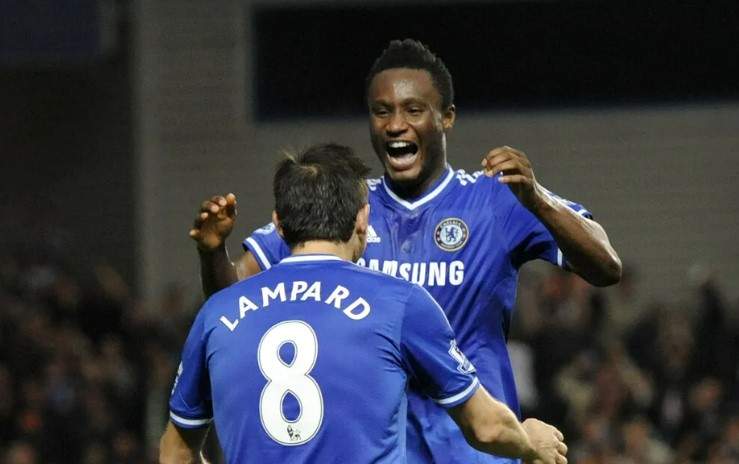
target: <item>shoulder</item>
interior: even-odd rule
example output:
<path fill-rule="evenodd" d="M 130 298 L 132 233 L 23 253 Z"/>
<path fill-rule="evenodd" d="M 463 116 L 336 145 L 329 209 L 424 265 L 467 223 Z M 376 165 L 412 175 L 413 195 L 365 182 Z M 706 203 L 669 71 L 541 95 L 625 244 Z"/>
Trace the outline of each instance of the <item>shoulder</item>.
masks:
<path fill-rule="evenodd" d="M 380 271 L 371 269 L 355 263 L 351 263 L 350 268 L 355 274 L 356 278 L 362 279 L 370 288 L 377 289 L 377 294 L 397 301 L 400 297 L 400 303 L 404 303 L 409 295 L 414 287 L 418 286 L 402 278 L 387 274 Z"/>
<path fill-rule="evenodd" d="M 482 170 L 469 173 L 463 169 L 456 169 L 452 182 L 454 193 L 449 197 L 460 207 L 472 208 L 484 215 L 505 216 L 519 202 L 507 186 L 498 182 L 495 177 L 486 176 Z"/>
<path fill-rule="evenodd" d="M 378 178 L 370 178 L 366 179 L 366 183 L 370 193 L 371 194 L 377 190 L 379 186 L 382 182 L 382 178 L 380 177 Z"/>
<path fill-rule="evenodd" d="M 454 171 L 453 185 L 465 194 L 485 196 L 493 196 L 497 197 L 509 190 L 506 186 L 497 181 L 495 177 L 486 176 L 482 170 L 472 172 L 468 173 L 465 169 L 458 169 Z"/>
<path fill-rule="evenodd" d="M 372 281 L 395 287 L 406 287 L 411 285 L 407 280 L 384 273 L 378 270 L 371 269 L 362 265 L 355 263 L 349 263 L 349 269 L 361 278 Z"/>
<path fill-rule="evenodd" d="M 238 299 L 238 296 L 246 293 L 249 289 L 254 287 L 263 277 L 263 275 L 269 271 L 265 271 L 248 278 L 237 282 L 212 294 L 205 302 L 202 307 L 201 312 L 206 314 L 216 310 L 216 308 L 223 307 L 223 305 L 231 303 L 235 298 Z"/>

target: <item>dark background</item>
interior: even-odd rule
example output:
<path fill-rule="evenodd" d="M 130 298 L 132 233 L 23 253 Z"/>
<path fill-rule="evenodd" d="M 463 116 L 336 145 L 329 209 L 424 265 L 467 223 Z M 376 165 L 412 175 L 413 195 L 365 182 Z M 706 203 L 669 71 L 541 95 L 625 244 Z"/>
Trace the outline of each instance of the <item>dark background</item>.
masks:
<path fill-rule="evenodd" d="M 339 6 L 277 7 L 263 6 L 255 7 L 257 113 L 263 119 L 293 117 L 362 114 L 365 108 L 358 76 L 365 76 L 378 51 L 387 46 L 387 36 L 418 38 L 443 58 L 454 78 L 458 104 L 468 109 L 479 110 L 685 102 L 739 97 L 739 39 L 739 6 L 733 1 L 693 2 L 530 1 L 526 2 L 457 3 L 429 5 L 345 7 Z M 277 50 L 290 50 L 290 54 L 273 52 Z"/>

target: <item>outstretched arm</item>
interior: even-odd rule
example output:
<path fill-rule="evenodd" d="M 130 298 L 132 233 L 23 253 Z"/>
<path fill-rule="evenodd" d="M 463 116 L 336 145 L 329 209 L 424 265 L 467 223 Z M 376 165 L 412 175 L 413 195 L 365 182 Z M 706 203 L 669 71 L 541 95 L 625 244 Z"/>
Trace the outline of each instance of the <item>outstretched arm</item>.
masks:
<path fill-rule="evenodd" d="M 601 225 L 594 221 L 581 216 L 559 201 L 546 193 L 543 187 L 536 181 L 531 164 L 524 152 L 505 146 L 491 150 L 482 161 L 486 176 L 492 176 L 502 173 L 498 181 L 507 185 L 518 199 L 520 203 L 533 213 L 551 233 L 571 269 L 590 283 L 597 286 L 607 286 L 619 282 L 622 269 L 620 258 L 611 245 L 605 231 Z"/>
<path fill-rule="evenodd" d="M 554 427 L 534 419 L 527 420 L 523 425 L 519 423 L 514 413 L 504 404 L 495 399 L 481 386 L 470 399 L 464 403 L 447 411 L 461 429 L 469 444 L 480 451 L 505 457 L 522 458 L 526 463 L 547 464 L 566 464 L 567 447 L 563 441 L 563 435 Z"/>
<path fill-rule="evenodd" d="M 189 234 L 192 239 L 196 241 L 200 260 L 201 278 L 204 294 L 208 296 L 236 282 L 260 271 L 259 265 L 251 254 L 247 252 L 235 263 L 231 262 L 225 245 L 226 239 L 233 229 L 237 212 L 236 207 L 236 198 L 234 194 L 230 193 L 225 196 L 215 196 L 203 202 Z"/>

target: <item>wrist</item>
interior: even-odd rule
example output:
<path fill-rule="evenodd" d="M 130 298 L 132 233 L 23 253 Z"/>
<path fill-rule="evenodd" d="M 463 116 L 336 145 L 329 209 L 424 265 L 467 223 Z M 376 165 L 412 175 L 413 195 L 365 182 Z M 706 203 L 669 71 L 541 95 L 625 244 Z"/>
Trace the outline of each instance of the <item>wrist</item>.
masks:
<path fill-rule="evenodd" d="M 215 246 L 208 246 L 199 243 L 197 246 L 197 250 L 201 256 L 209 256 L 220 253 L 226 253 L 225 241 L 222 241 L 221 243 Z"/>
<path fill-rule="evenodd" d="M 545 215 L 549 212 L 554 210 L 556 206 L 556 202 L 550 195 L 546 194 L 543 188 L 537 182 L 534 187 L 534 191 L 533 200 L 528 209 L 535 215 L 538 217 Z"/>
<path fill-rule="evenodd" d="M 535 448 L 529 444 L 528 450 L 527 448 L 521 457 L 524 463 L 531 463 L 541 459 L 541 456 Z"/>

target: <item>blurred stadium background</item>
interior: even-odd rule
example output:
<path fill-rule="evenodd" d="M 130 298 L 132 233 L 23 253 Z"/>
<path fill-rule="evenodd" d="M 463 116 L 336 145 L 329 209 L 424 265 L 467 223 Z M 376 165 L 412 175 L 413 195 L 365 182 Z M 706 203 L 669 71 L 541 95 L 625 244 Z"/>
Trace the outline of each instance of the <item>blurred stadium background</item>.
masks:
<path fill-rule="evenodd" d="M 391 38 L 420 38 L 445 60 L 455 79 L 458 120 L 449 142 L 452 166 L 474 171 L 485 151 L 505 143 L 524 150 L 532 160 L 538 180 L 553 191 L 587 205 L 606 229 L 627 267 L 622 284 L 602 291 L 547 266 L 530 265 L 522 275 L 511 346 L 524 412 L 561 425 L 569 440 L 571 463 L 739 463 L 739 100 L 739 8 L 734 1 L 697 2 L 507 1 L 476 2 L 428 1 L 382 2 L 215 0 L 0 0 L 0 156 L 2 169 L 0 239 L 0 463 L 153 463 L 158 439 L 166 420 L 166 401 L 183 338 L 201 299 L 196 252 L 186 234 L 200 201 L 213 194 L 235 192 L 241 211 L 230 249 L 236 256 L 241 238 L 270 219 L 272 170 L 280 148 L 331 140 L 353 146 L 377 167 L 368 141 L 363 96 L 365 71 Z"/>

